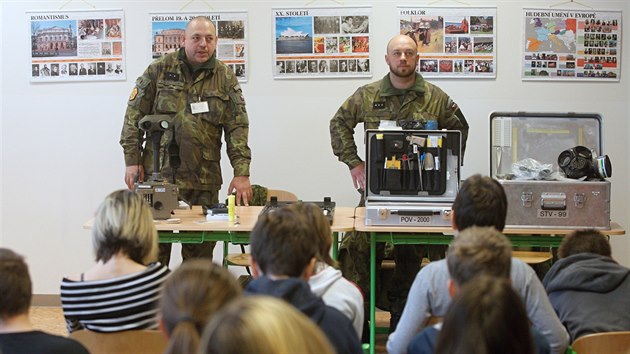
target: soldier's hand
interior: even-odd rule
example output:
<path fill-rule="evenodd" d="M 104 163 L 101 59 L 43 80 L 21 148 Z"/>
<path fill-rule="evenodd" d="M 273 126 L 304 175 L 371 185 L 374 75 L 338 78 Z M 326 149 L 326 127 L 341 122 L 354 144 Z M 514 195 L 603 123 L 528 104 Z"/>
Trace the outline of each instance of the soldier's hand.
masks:
<path fill-rule="evenodd" d="M 358 188 L 365 190 L 365 182 L 366 178 L 365 171 L 365 164 L 366 163 L 362 162 L 361 163 L 350 170 L 350 171 L 355 189 L 360 189 Z"/>
<path fill-rule="evenodd" d="M 236 202 L 238 206 L 244 205 L 249 207 L 249 203 L 253 195 L 249 178 L 248 176 L 235 176 L 231 182 L 228 189 L 228 194 L 232 194 L 235 189 L 236 191 Z"/>
<path fill-rule="evenodd" d="M 128 166 L 126 167 L 125 176 L 125 182 L 130 190 L 132 190 L 135 182 L 144 180 L 144 173 L 143 166 L 139 165 L 131 165 L 133 166 Z"/>

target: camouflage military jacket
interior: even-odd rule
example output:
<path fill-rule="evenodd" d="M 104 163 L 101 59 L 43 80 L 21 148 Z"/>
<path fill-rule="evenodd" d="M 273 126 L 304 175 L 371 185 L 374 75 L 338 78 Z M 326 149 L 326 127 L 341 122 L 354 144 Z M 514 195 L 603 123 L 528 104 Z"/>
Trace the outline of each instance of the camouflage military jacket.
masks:
<path fill-rule="evenodd" d="M 416 74 L 416 80 L 415 85 L 408 89 L 397 89 L 392 86 L 388 75 L 380 80 L 361 87 L 343 103 L 330 122 L 330 131 L 332 148 L 334 153 L 340 161 L 353 168 L 362 162 L 357 153 L 357 147 L 353 138 L 354 128 L 360 123 L 364 123 L 364 129 L 377 129 L 381 120 L 419 120 L 425 122 L 429 120 L 437 120 L 439 129 L 461 130 L 462 134 L 462 156 L 465 149 L 468 132 L 468 124 L 456 103 L 451 100 L 449 96 L 436 86 L 424 80 L 420 74 Z"/>
<path fill-rule="evenodd" d="M 224 64 L 213 57 L 198 69 L 199 72 L 194 79 L 182 49 L 179 53 L 171 53 L 153 62 L 137 80 L 128 103 L 120 140 L 127 166 L 143 163 L 146 180 L 153 170 L 151 141 L 148 137 L 144 148 L 140 148 L 142 133 L 138 128 L 138 122 L 143 116 L 151 114 L 167 114 L 174 118 L 173 127 L 165 133 L 161 141 L 160 160 L 162 176 L 170 180 L 173 174 L 166 146 L 173 138 L 179 147 L 180 166 L 176 171 L 176 180 L 179 188 L 202 190 L 219 190 L 222 183 L 220 164 L 221 137 L 224 132 L 227 146 L 227 153 L 234 170 L 234 176 L 248 176 L 251 157 L 251 152 L 248 146 L 248 134 L 249 124 L 241 89 L 233 72 Z M 208 112 L 192 114 L 191 103 L 200 102 L 207 102 Z"/>

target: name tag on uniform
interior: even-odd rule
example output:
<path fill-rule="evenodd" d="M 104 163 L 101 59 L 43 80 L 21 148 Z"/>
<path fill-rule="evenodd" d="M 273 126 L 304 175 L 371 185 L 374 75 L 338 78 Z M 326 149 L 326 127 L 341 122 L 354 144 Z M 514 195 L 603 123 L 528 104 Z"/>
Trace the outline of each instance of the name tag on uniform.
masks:
<path fill-rule="evenodd" d="M 385 107 L 385 102 L 373 102 L 373 109 L 384 109 Z"/>
<path fill-rule="evenodd" d="M 209 112 L 208 102 L 207 101 L 204 101 L 200 102 L 190 103 L 192 115 L 193 114 L 196 114 Z"/>

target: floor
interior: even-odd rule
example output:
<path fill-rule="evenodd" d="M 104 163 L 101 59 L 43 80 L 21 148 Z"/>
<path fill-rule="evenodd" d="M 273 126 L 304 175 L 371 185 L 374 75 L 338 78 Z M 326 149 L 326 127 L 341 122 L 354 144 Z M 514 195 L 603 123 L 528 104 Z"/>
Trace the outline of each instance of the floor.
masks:
<path fill-rule="evenodd" d="M 30 312 L 31 322 L 35 328 L 46 332 L 66 337 L 67 333 L 62 311 L 60 307 L 54 307 L 32 306 Z M 376 346 L 375 351 L 379 354 L 386 354 L 386 346 L 387 334 L 379 334 L 376 338 Z M 389 313 L 387 312 L 378 311 L 376 314 L 376 323 L 378 327 L 388 327 L 389 321 Z"/>
<path fill-rule="evenodd" d="M 30 317 L 32 325 L 37 329 L 50 333 L 63 336 L 67 336 L 67 332 L 62 311 L 60 307 L 54 307 L 32 306 L 30 312 Z"/>

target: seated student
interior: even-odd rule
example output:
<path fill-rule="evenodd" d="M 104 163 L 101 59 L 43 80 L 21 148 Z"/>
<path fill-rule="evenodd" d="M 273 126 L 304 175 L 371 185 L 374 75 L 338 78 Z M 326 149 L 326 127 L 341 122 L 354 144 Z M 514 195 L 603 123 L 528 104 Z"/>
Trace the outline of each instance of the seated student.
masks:
<path fill-rule="evenodd" d="M 329 254 L 332 246 L 332 239 L 329 221 L 324 216 L 321 209 L 316 205 L 312 203 L 299 203 L 294 205 L 288 206 L 300 214 L 304 214 L 308 221 L 308 225 L 315 230 L 319 237 L 310 241 L 317 242 L 319 250 L 318 258 L 313 275 L 309 278 L 308 282 L 313 293 L 323 299 L 325 304 L 339 310 L 351 320 L 354 328 L 360 339 L 363 331 L 364 311 L 364 301 L 362 293 L 356 285 L 343 277 L 340 270 L 334 268 L 336 263 Z"/>
<path fill-rule="evenodd" d="M 311 292 L 307 281 L 313 273 L 316 264 L 319 251 L 318 244 L 315 240 L 320 237 L 315 229 L 310 225 L 306 216 L 295 209 L 284 207 L 260 216 L 251 233 L 251 253 L 252 273 L 255 279 L 250 282 L 245 289 L 246 293 L 268 295 L 287 301 L 313 320 L 322 330 L 330 341 L 337 353 L 363 353 L 357 334 L 348 318 L 335 308 L 326 305 L 323 300 Z"/>
<path fill-rule="evenodd" d="M 446 261 L 449 275 L 449 279 L 441 285 L 448 290 L 449 296 L 453 297 L 461 287 L 469 283 L 477 283 L 477 277 L 482 275 L 492 277 L 499 280 L 510 281 L 510 272 L 512 260 L 512 246 L 508 239 L 493 227 L 480 227 L 474 226 L 465 229 L 454 239 L 448 249 Z M 523 308 L 521 317 L 516 311 L 514 320 L 523 323 L 503 323 L 507 333 L 488 333 L 489 336 L 500 336 L 516 345 L 525 345 L 525 348 L 535 348 L 525 353 L 546 354 L 550 353 L 549 345 L 546 339 L 535 329 L 530 333 L 527 316 Z M 412 339 L 406 351 L 410 354 L 434 354 L 442 323 L 434 326 L 426 328 Z M 510 314 L 501 312 L 499 308 L 493 313 L 500 318 L 487 317 L 486 321 L 496 320 L 500 322 L 504 319 L 509 318 Z M 469 353 L 484 353 L 491 354 L 516 353 L 512 351 L 477 351 L 471 346 Z M 447 323 L 444 318 L 444 326 L 449 326 L 452 332 L 452 326 L 462 323 Z M 470 325 L 478 323 L 480 319 L 472 317 Z M 481 313 L 477 314 L 483 318 L 491 315 L 487 313 Z M 470 311 L 465 316 L 477 316 Z M 480 346 L 484 341 L 484 336 L 480 336 Z M 519 332 L 509 334 L 513 330 L 519 330 Z M 485 306 L 494 306 L 494 302 Z M 450 307 L 445 316 L 449 316 Z M 476 328 L 483 331 L 488 328 Z M 450 337 L 452 341 L 459 337 Z M 491 303 L 495 299 L 488 299 Z"/>
<path fill-rule="evenodd" d="M 445 316 L 443 325 L 440 331 L 435 354 L 462 354 L 475 353 L 498 354 L 531 354 L 535 353 L 526 312 L 522 301 L 518 295 L 511 286 L 509 279 L 501 279 L 491 276 L 482 275 L 463 285 L 457 292 Z"/>
<path fill-rule="evenodd" d="M 445 260 L 430 262 L 418 273 L 411 287 L 406 305 L 396 331 L 390 334 L 387 343 L 387 349 L 390 354 L 406 353 L 408 345 L 412 338 L 424 328 L 430 316 L 443 317 L 451 301 L 446 288 L 443 286 L 449 279 L 447 264 Z M 471 226 L 492 226 L 501 232 L 504 228 L 507 211 L 507 199 L 501 184 L 489 177 L 476 174 L 463 181 L 452 208 L 452 226 L 455 231 L 461 231 Z M 535 328 L 547 338 L 553 354 L 563 354 L 568 344 L 569 336 L 554 311 L 540 281 L 532 268 L 516 258 L 512 258 L 511 267 L 512 285 L 524 301 L 529 318 Z"/>
<path fill-rule="evenodd" d="M 630 331 L 630 292 L 630 269 L 619 264 L 612 259 L 611 248 L 607 238 L 598 231 L 594 230 L 574 231 L 563 239 L 558 250 L 559 261 L 555 262 L 546 275 L 543 281 L 551 302 L 561 321 L 568 330 L 572 341 L 584 335 L 593 333 L 617 331 Z"/>
<path fill-rule="evenodd" d="M 204 330 L 199 352 L 201 354 L 257 354 L 280 353 L 322 354 L 331 354 L 336 353 L 324 334 L 310 319 L 286 302 L 268 296 L 250 296 L 241 298 L 227 306 L 216 314 Z"/>
<path fill-rule="evenodd" d="M 92 230 L 92 243 L 97 264 L 80 275 L 64 277 L 60 288 L 62 306 L 67 326 L 69 332 L 85 329 L 101 332 L 111 332 L 140 329 L 158 329 L 156 317 L 160 288 L 168 273 L 168 269 L 157 261 L 158 236 L 154 225 L 150 208 L 141 196 L 129 190 L 120 190 L 109 194 L 97 209 Z"/>
<path fill-rule="evenodd" d="M 241 287 L 229 271 L 207 259 L 194 259 L 183 263 L 172 273 L 164 283 L 160 301 L 160 327 L 170 342 L 164 354 L 187 353 L 197 353 L 201 333 L 205 326 L 216 312 L 229 303 L 238 299 L 241 293 Z"/>
<path fill-rule="evenodd" d="M 32 296 L 32 284 L 27 265 L 21 256 L 6 248 L 0 248 L 0 353 L 11 354 L 88 354 L 87 349 L 74 340 L 45 333 L 33 328 L 29 319 L 29 312 Z"/>

